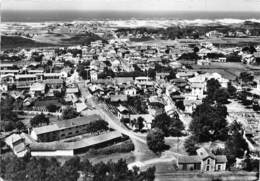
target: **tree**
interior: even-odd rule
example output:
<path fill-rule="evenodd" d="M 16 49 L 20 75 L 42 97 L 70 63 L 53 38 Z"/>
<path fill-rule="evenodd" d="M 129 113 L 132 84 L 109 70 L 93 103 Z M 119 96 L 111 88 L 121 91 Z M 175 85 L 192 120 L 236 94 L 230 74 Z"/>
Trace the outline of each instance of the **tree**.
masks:
<path fill-rule="evenodd" d="M 76 156 L 77 157 L 74 157 L 66 161 L 62 166 L 62 168 L 64 176 L 64 181 L 77 181 L 79 177 L 80 176 L 78 171 L 80 170 L 80 158 Z"/>
<path fill-rule="evenodd" d="M 144 118 L 142 117 L 138 117 L 136 122 L 136 126 L 140 132 L 143 128 L 144 126 Z"/>
<path fill-rule="evenodd" d="M 226 140 L 228 131 L 228 127 L 227 126 L 228 124 L 225 118 L 226 118 L 227 114 L 227 109 L 225 106 L 219 105 L 211 105 L 207 102 L 204 102 L 196 108 L 192 115 L 192 120 L 190 124 L 190 130 L 199 142 L 201 142 L 219 140 Z"/>
<path fill-rule="evenodd" d="M 64 92 L 62 91 L 53 91 L 54 96 L 58 98 L 62 98 L 64 96 Z M 55 106 L 57 107 L 56 104 Z M 48 108 L 47 107 L 47 109 L 48 109 Z M 51 112 L 51 111 L 50 110 L 50 112 Z"/>
<path fill-rule="evenodd" d="M 243 47 L 242 50 L 244 52 L 246 52 L 252 54 L 255 52 L 257 52 L 257 51 L 254 46 L 250 45 L 252 46 L 247 47 Z"/>
<path fill-rule="evenodd" d="M 194 54 L 195 53 L 199 52 L 199 48 L 198 47 L 194 47 L 193 50 Z"/>
<path fill-rule="evenodd" d="M 41 114 L 34 116 L 30 121 L 31 126 L 34 127 L 38 126 L 42 124 L 49 124 L 49 118 L 47 117 L 42 113 Z"/>
<path fill-rule="evenodd" d="M 156 71 L 153 69 L 149 68 L 147 73 L 149 77 L 152 77 L 150 78 L 154 79 L 156 75 Z"/>
<path fill-rule="evenodd" d="M 165 149 L 167 145 L 165 145 L 164 135 L 163 131 L 157 128 L 158 129 L 152 129 L 147 135 L 147 144 L 150 150 L 151 150 L 156 153 L 158 153 L 164 150 L 165 150 Z"/>
<path fill-rule="evenodd" d="M 49 165 L 49 161 L 45 158 L 42 158 L 38 159 L 34 157 L 31 157 L 29 162 L 27 163 L 26 168 L 26 177 L 28 181 L 43 180 L 45 179 L 46 175 L 46 169 L 47 169 Z"/>
<path fill-rule="evenodd" d="M 232 82 L 228 82 L 228 85 L 227 90 L 230 96 L 232 97 L 236 96 L 237 89 L 230 83 Z"/>
<path fill-rule="evenodd" d="M 7 131 L 11 131 L 15 129 L 16 127 L 16 123 L 12 121 L 1 121 L 0 124 L 1 130 L 9 132 Z"/>
<path fill-rule="evenodd" d="M 186 60 L 195 61 L 199 59 L 200 58 L 196 53 L 192 52 L 190 53 L 184 53 L 177 59 L 180 60 Z"/>
<path fill-rule="evenodd" d="M 215 99 L 217 103 L 220 104 L 227 104 L 228 102 L 229 95 L 227 89 L 223 88 L 219 88 L 221 89 L 217 89 L 214 94 L 214 101 Z"/>
<path fill-rule="evenodd" d="M 169 136 L 169 135 L 168 131 L 170 126 L 171 120 L 171 119 L 166 113 L 162 113 L 164 114 L 157 115 L 153 121 L 152 120 L 152 124 L 151 127 L 153 128 L 157 128 L 161 130 L 161 132 L 162 130 L 165 136 Z"/>
<path fill-rule="evenodd" d="M 102 162 L 92 165 L 85 157 L 82 162 L 78 157 L 74 157 L 68 160 L 62 165 L 60 165 L 56 158 L 47 159 L 42 157 L 43 158 L 30 157 L 21 159 L 16 157 L 6 157 L 1 159 L 0 175 L 4 180 L 17 181 L 15 180 L 24 181 L 35 181 L 39 180 L 44 181 L 77 181 L 80 175 L 79 172 L 83 173 L 81 178 L 85 180 L 102 181 L 107 181 L 111 180 L 118 181 L 133 181 L 137 180 L 142 181 L 153 181 L 155 177 L 155 167 L 148 168 L 147 170 L 142 171 L 136 167 L 132 170 L 128 169 L 128 166 L 125 160 L 121 159 L 116 162 L 109 161 L 106 163 Z"/>
<path fill-rule="evenodd" d="M 176 77 L 176 70 L 172 69 L 173 70 L 170 70 L 169 74 L 166 78 L 169 80 L 177 78 Z"/>
<path fill-rule="evenodd" d="M 250 46 L 249 48 L 249 52 L 252 54 L 254 54 L 256 51 L 257 53 L 257 51 L 254 46 Z"/>
<path fill-rule="evenodd" d="M 175 102 L 175 106 L 179 109 L 183 111 L 185 110 L 185 108 L 183 100 L 179 101 L 177 101 Z"/>
<path fill-rule="evenodd" d="M 253 171 L 257 172 L 259 169 L 259 160 L 253 159 L 249 157 L 251 156 L 247 156 L 245 160 L 244 161 L 245 164 L 244 169 L 245 170 L 250 172 Z"/>
<path fill-rule="evenodd" d="M 252 82 L 254 78 L 255 77 L 251 74 L 253 73 L 247 72 L 241 72 L 239 76 L 239 78 L 243 81 L 241 82 L 247 83 Z"/>
<path fill-rule="evenodd" d="M 200 147 L 196 146 L 197 142 L 195 137 L 193 136 L 188 137 L 186 140 L 185 138 L 184 147 L 187 153 L 189 153 L 189 155 L 196 155 L 196 150 Z"/>
<path fill-rule="evenodd" d="M 77 117 L 79 115 L 74 108 L 70 107 L 67 107 L 67 108 L 63 110 L 62 115 L 63 119 L 71 119 Z"/>
<path fill-rule="evenodd" d="M 3 121 L 5 121 L 10 122 L 8 121 L 15 122 L 17 119 L 17 114 L 13 112 L 12 111 L 14 107 L 14 105 L 13 105 L 15 101 L 14 98 L 8 95 L 6 96 L 4 97 L 6 98 L 1 97 L 1 103 L 0 110 L 1 120 Z"/>
<path fill-rule="evenodd" d="M 217 80 L 213 78 L 211 78 L 211 79 L 207 81 L 207 99 L 211 101 L 215 100 L 214 99 L 214 95 L 216 90 L 218 90 L 221 86 L 218 80 Z"/>
<path fill-rule="evenodd" d="M 88 123 L 87 129 L 90 131 L 88 132 L 94 133 L 100 131 L 108 130 L 108 123 L 106 121 L 102 120 L 98 120 L 94 122 L 91 122 L 89 125 Z"/>
<path fill-rule="evenodd" d="M 178 118 L 172 118 L 171 121 L 171 123 L 168 131 L 170 136 L 172 136 L 179 137 L 183 135 L 182 131 L 184 130 L 184 126 L 182 121 Z"/>
<path fill-rule="evenodd" d="M 80 164 L 80 171 L 81 169 L 84 175 L 85 180 L 89 180 L 87 179 L 90 178 L 93 176 L 92 172 L 93 174 L 94 170 L 93 166 L 89 160 L 85 157 L 84 157 Z"/>
<path fill-rule="evenodd" d="M 24 122 L 18 121 L 16 123 L 16 128 L 21 131 L 26 129 L 26 126 L 22 123 Z"/>
<path fill-rule="evenodd" d="M 178 116 L 175 118 L 171 118 L 165 113 L 162 114 L 157 116 L 156 116 L 154 120 L 152 122 L 152 128 L 158 128 L 162 130 L 165 136 L 181 136 L 182 134 L 182 130 L 184 130 L 184 126 L 182 122 L 179 118 Z"/>
<path fill-rule="evenodd" d="M 22 181 L 26 181 L 26 172 L 25 170 L 26 166 L 25 162 L 21 159 L 14 156 L 12 157 L 8 157 L 4 159 L 1 157 L 1 177 L 5 179 L 6 180 L 16 181 L 17 180 Z"/>
<path fill-rule="evenodd" d="M 236 121 L 230 125 L 229 130 L 230 135 L 227 140 L 225 144 L 225 152 L 227 156 L 229 166 L 234 163 L 237 157 L 240 158 L 242 158 L 245 154 L 246 152 L 247 154 L 249 153 L 249 149 L 247 143 L 243 137 L 243 129 L 241 124 Z"/>

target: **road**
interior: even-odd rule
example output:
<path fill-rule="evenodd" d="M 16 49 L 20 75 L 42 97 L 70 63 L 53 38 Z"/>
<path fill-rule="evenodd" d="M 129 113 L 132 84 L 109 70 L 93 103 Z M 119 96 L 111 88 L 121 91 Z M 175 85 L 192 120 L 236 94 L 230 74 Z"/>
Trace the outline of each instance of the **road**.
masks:
<path fill-rule="evenodd" d="M 92 111 L 100 115 L 103 119 L 107 121 L 111 127 L 125 135 L 129 136 L 135 146 L 134 154 L 135 158 L 135 162 L 128 164 L 128 167 L 131 168 L 134 166 L 138 166 L 142 168 L 145 168 L 153 165 L 164 164 L 168 168 L 167 164 L 171 166 L 173 162 L 176 162 L 177 156 L 181 154 L 179 154 L 172 151 L 167 151 L 162 153 L 160 156 L 153 153 L 148 147 L 146 141 L 146 136 L 141 134 L 135 133 L 129 130 L 123 125 L 122 125 L 120 121 L 115 115 L 110 112 L 106 105 L 102 103 L 98 103 L 95 99 L 89 92 L 87 88 L 86 88 L 84 84 L 79 84 L 79 88 L 82 96 L 93 109 Z M 160 175 L 156 175 L 156 179 L 159 180 L 163 180 L 161 176 Z"/>
<path fill-rule="evenodd" d="M 111 128 L 113 128 L 118 131 L 125 135 L 129 136 L 132 140 L 133 139 L 137 140 L 143 143 L 146 143 L 146 139 L 142 138 L 142 137 L 137 135 L 137 134 L 130 131 L 121 124 L 120 120 L 109 111 L 105 104 L 101 104 L 96 102 L 94 99 L 94 98 L 89 92 L 85 86 L 85 85 L 81 83 L 82 84 L 78 84 L 81 92 L 82 97 L 84 98 L 91 107 L 95 108 L 101 117 L 108 122 Z"/>

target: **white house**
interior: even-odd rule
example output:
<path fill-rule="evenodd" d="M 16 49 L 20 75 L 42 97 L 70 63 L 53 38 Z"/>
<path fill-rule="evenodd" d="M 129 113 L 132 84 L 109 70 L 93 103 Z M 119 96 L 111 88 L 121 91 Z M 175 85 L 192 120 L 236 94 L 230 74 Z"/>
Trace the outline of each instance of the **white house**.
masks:
<path fill-rule="evenodd" d="M 205 148 L 201 148 L 197 150 L 197 155 L 189 156 L 179 156 L 177 161 L 177 165 L 180 170 L 182 170 L 191 171 L 196 170 L 204 172 L 223 171 L 227 170 L 226 169 L 226 167 L 227 159 L 225 155 L 215 155 L 206 149 Z"/>
<path fill-rule="evenodd" d="M 132 97 L 136 96 L 136 92 L 137 92 L 136 88 L 132 87 L 129 87 L 124 90 L 124 94 Z"/>
<path fill-rule="evenodd" d="M 94 81 L 98 80 L 98 72 L 95 70 L 91 70 L 90 73 L 90 77 L 91 81 Z"/>
<path fill-rule="evenodd" d="M 205 74 L 201 74 L 192 78 L 188 79 L 189 83 L 190 81 L 190 85 L 192 92 L 191 90 L 191 95 L 196 97 L 200 99 L 204 97 L 204 92 L 206 92 L 207 81 L 213 78 L 214 79 L 218 80 L 222 88 L 227 88 L 229 80 L 222 77 L 220 74 L 216 73 L 207 73 Z"/>
<path fill-rule="evenodd" d="M 44 94 L 45 92 L 45 85 L 46 87 L 45 83 L 43 83 L 35 82 L 37 83 L 33 83 L 30 87 L 30 94 L 33 96 L 38 93 L 39 94 Z"/>

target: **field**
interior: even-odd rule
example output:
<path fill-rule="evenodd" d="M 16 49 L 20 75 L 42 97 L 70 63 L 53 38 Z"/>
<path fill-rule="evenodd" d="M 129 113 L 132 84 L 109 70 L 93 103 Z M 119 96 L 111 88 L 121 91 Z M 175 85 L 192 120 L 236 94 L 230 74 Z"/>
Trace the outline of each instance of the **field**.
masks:
<path fill-rule="evenodd" d="M 42 34 L 37 36 L 33 39 L 28 38 L 19 36 L 2 36 L 1 44 L 1 48 L 3 49 L 22 48 L 26 48 L 47 47 L 62 46 L 67 47 L 65 46 L 80 45 L 84 44 L 89 45 L 92 41 L 101 40 L 105 42 L 102 38 L 94 34 L 87 33 L 85 34 L 75 34 L 73 33 L 69 34 L 49 33 L 44 33 Z"/>
<path fill-rule="evenodd" d="M 55 46 L 54 44 L 48 43 L 40 42 L 27 38 L 16 36 L 2 36 L 1 39 L 1 48 L 4 49 L 19 48 L 23 48 L 40 47 L 48 47 Z"/>
<path fill-rule="evenodd" d="M 196 65 L 192 65 L 193 69 L 197 71 L 199 71 L 211 73 L 216 72 L 220 74 L 225 78 L 231 80 L 235 80 L 236 76 L 239 76 L 240 73 L 244 71 L 248 70 L 248 69 L 244 64 L 240 63 L 226 62 L 228 63 L 216 63 L 214 62 L 209 65 L 205 66 Z"/>

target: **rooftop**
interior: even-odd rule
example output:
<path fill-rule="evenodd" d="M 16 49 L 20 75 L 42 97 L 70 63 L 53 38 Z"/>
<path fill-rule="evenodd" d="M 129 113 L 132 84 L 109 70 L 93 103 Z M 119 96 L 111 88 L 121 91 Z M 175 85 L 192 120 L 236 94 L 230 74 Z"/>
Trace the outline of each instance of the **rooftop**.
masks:
<path fill-rule="evenodd" d="M 46 151 L 65 150 L 72 150 L 77 149 L 84 148 L 102 143 L 107 141 L 121 137 L 122 137 L 122 135 L 121 133 L 116 131 L 111 131 L 113 132 L 106 133 L 88 138 L 83 139 L 79 141 L 73 142 L 61 142 L 61 141 L 45 143 L 34 143 L 30 144 L 30 147 L 32 151 Z"/>
<path fill-rule="evenodd" d="M 47 133 L 61 130 L 73 127 L 89 124 L 90 122 L 94 122 L 102 119 L 99 115 L 94 114 L 89 116 L 84 117 L 80 117 L 72 119 L 60 121 L 55 123 L 55 124 L 45 126 L 34 128 L 33 129 L 34 132 L 38 135 Z"/>

